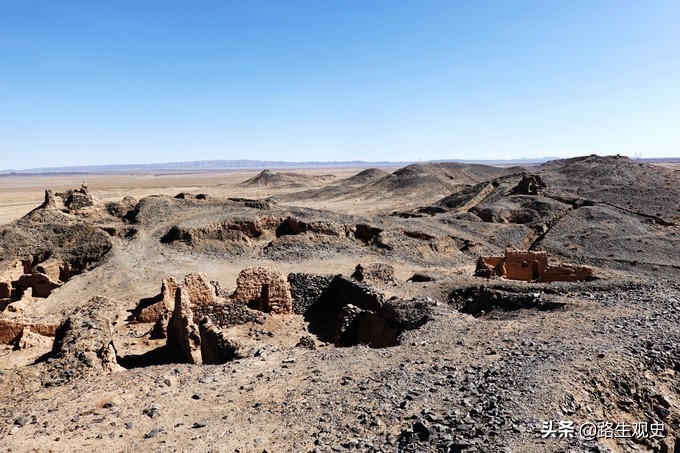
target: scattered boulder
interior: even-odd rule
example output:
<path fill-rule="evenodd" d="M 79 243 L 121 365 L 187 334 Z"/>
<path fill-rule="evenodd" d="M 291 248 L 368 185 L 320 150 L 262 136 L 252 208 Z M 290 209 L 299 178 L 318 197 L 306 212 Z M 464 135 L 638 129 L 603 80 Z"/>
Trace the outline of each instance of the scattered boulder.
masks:
<path fill-rule="evenodd" d="M 250 267 L 241 271 L 237 279 L 237 287 L 231 299 L 238 302 L 243 302 L 256 309 L 268 313 L 273 313 L 280 314 L 292 312 L 292 298 L 289 283 L 280 272 L 274 269 L 263 267 Z"/>
<path fill-rule="evenodd" d="M 436 279 L 434 276 L 428 273 L 420 272 L 415 272 L 408 280 L 408 281 L 413 282 L 426 282 L 435 281 Z"/>
<path fill-rule="evenodd" d="M 302 336 L 296 345 L 296 347 L 301 348 L 309 349 L 312 350 L 317 350 L 316 343 L 312 337 L 308 335 L 304 335 L 306 336 Z"/>

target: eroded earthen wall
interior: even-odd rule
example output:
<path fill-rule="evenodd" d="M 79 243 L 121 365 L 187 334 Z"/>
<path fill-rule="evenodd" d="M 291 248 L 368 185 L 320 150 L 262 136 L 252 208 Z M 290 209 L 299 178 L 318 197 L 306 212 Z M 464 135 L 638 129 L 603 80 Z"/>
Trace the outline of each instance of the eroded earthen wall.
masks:
<path fill-rule="evenodd" d="M 490 278 L 495 277 L 501 277 L 512 280 L 549 282 L 560 281 L 577 281 L 590 280 L 594 278 L 594 271 L 591 267 L 567 264 L 554 266 L 549 266 L 547 252 L 541 251 L 537 252 L 531 251 L 505 250 L 505 256 L 483 256 L 478 259 L 475 274 L 477 276 Z"/>

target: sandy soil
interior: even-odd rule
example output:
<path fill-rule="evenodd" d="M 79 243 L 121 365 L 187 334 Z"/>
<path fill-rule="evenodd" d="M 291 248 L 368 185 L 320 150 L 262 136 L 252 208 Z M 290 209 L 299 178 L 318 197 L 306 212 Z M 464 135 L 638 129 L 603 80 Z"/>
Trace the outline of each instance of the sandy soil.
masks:
<path fill-rule="evenodd" d="M 0 224 L 6 224 L 24 215 L 43 201 L 46 187 L 56 192 L 78 187 L 84 182 L 101 199 L 107 201 L 119 200 L 125 196 L 140 198 L 150 195 L 159 194 L 173 196 L 180 192 L 199 193 L 209 193 L 214 196 L 232 197 L 261 198 L 292 190 L 288 187 L 280 188 L 239 187 L 240 183 L 257 175 L 261 170 L 235 170 L 201 173 L 169 173 L 75 174 L 43 175 L 0 175 Z M 296 169 L 295 173 L 311 176 L 333 174 L 337 180 L 351 176 L 364 168 L 326 168 L 322 169 Z M 319 181 L 318 185 L 310 182 L 305 188 L 318 188 L 331 181 Z M 396 168 L 386 167 L 385 171 L 392 171 Z"/>

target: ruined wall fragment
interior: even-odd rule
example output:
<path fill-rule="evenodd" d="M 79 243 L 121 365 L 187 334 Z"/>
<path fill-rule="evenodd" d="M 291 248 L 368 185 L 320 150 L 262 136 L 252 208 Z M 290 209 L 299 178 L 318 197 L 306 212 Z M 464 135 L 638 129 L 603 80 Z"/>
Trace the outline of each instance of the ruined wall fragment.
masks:
<path fill-rule="evenodd" d="M 219 327 L 214 325 L 209 319 L 205 318 L 199 323 L 199 328 L 201 340 L 201 355 L 203 364 L 222 364 L 237 359 L 246 357 L 252 354 L 252 348 L 248 346 L 245 342 L 228 337 Z"/>
<path fill-rule="evenodd" d="M 176 293 L 174 309 L 172 315 L 169 320 L 167 330 L 167 343 L 170 348 L 177 351 L 183 360 L 189 363 L 201 363 L 200 342 L 200 334 L 198 326 L 194 320 L 194 314 L 191 308 L 191 301 L 187 290 L 183 285 L 177 289 Z"/>
<path fill-rule="evenodd" d="M 544 274 L 545 270 L 548 266 L 548 259 L 547 252 L 541 251 L 540 252 L 528 251 L 506 250 L 504 262 L 505 270 L 505 278 L 516 280 L 532 281 L 539 278 Z"/>
<path fill-rule="evenodd" d="M 478 259 L 474 276 L 490 278 L 501 277 L 513 280 L 549 282 L 560 281 L 580 281 L 591 280 L 595 278 L 594 271 L 591 267 L 569 264 L 549 265 L 547 252 L 541 251 L 524 251 L 507 249 L 504 256 L 483 256 Z"/>
<path fill-rule="evenodd" d="M 177 283 L 175 279 L 171 277 L 163 279 L 161 286 L 160 300 L 142 309 L 136 318 L 137 322 L 146 323 L 156 322 L 167 314 L 173 311 L 174 307 L 175 295 L 177 288 Z"/>
<path fill-rule="evenodd" d="M 292 312 L 292 300 L 289 283 L 280 272 L 274 269 L 263 267 L 250 267 L 241 271 L 237 279 L 237 289 L 231 297 L 232 300 L 249 304 L 253 308 L 266 312 L 276 313 L 279 314 Z"/>

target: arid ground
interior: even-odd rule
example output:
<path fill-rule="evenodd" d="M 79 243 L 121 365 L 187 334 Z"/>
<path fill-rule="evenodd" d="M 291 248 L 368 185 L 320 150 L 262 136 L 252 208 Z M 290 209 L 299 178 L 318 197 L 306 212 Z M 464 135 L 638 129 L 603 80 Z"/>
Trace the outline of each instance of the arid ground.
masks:
<path fill-rule="evenodd" d="M 246 171 L 168 174 L 0 175 L 0 451 L 278 451 L 622 452 L 635 451 L 680 452 L 680 168 L 673 165 L 648 165 L 620 156 L 585 156 L 526 168 L 447 163 L 415 164 L 400 168 Z M 548 431 L 546 426 L 572 422 L 576 430 Z M 600 426 L 596 436 L 583 436 L 578 427 Z M 531 252 L 525 261 L 511 261 L 515 250 Z M 643 422 L 648 432 L 622 431 Z M 620 435 L 607 435 L 608 423 Z"/>

